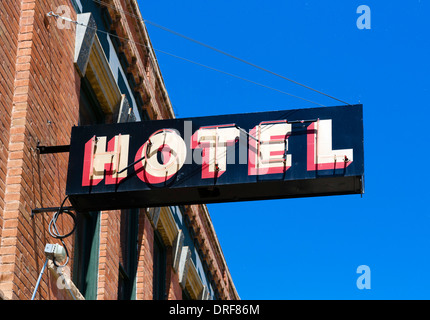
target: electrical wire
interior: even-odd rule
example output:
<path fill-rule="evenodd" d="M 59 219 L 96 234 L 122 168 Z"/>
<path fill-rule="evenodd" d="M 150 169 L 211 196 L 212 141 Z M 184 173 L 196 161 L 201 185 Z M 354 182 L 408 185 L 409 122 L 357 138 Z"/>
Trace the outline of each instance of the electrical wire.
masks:
<path fill-rule="evenodd" d="M 308 102 L 324 107 L 326 107 L 326 106 L 316 102 L 304 98 L 296 95 L 291 94 L 281 90 L 265 85 L 231 73 L 214 68 L 188 59 L 160 50 L 154 48 L 154 51 L 155 50 L 162 53 L 188 62 L 217 72 L 226 75 L 257 85 L 286 95 Z"/>
<path fill-rule="evenodd" d="M 67 249 L 67 247 L 63 239 L 69 237 L 75 231 L 76 227 L 76 216 L 68 209 L 64 209 L 64 205 L 66 201 L 68 198 L 68 196 L 66 196 L 61 205 L 58 211 L 56 212 L 55 213 L 53 217 L 49 223 L 48 230 L 49 235 L 55 239 L 59 239 L 62 243 L 66 253 L 66 262 L 62 265 L 61 266 L 62 267 L 66 266 L 69 261 L 69 253 Z M 58 218 L 64 213 L 68 215 L 72 218 L 73 222 L 73 227 L 71 231 L 65 234 L 60 234 L 57 227 L 57 222 Z M 55 259 L 53 261 L 56 266 L 61 267 L 55 263 Z"/>
<path fill-rule="evenodd" d="M 133 43 L 140 46 L 145 47 L 169 56 L 191 63 L 210 70 L 242 80 L 268 89 L 274 91 L 308 102 L 319 106 L 326 107 L 325 105 L 321 104 L 305 98 L 280 90 L 257 82 L 219 69 L 208 66 L 203 64 L 171 53 L 158 49 L 152 47 L 152 48 L 146 45 L 112 33 L 102 30 L 96 28 L 65 17 L 60 16 L 56 14 L 51 11 L 47 15 L 53 17 L 62 19 L 67 21 L 96 31 L 116 38 L 124 41 Z"/>
<path fill-rule="evenodd" d="M 270 74 L 293 83 L 320 94 L 348 105 L 352 105 L 351 104 L 318 90 L 289 78 L 267 69 L 259 66 L 255 64 L 226 52 L 184 35 L 145 19 L 144 18 L 144 22 L 160 29 L 168 32 L 183 38 L 187 40 L 202 46 L 226 56 L 246 64 L 253 67 Z"/>
<path fill-rule="evenodd" d="M 219 49 L 197 40 L 165 27 L 146 19 L 142 19 L 142 18 L 136 15 L 126 11 L 119 9 L 114 6 L 99 0 L 91 0 L 94 2 L 104 6 L 109 7 L 153 26 L 167 32 L 199 45 L 216 52 L 241 62 L 265 72 L 288 81 L 295 84 L 303 87 L 310 90 L 340 102 L 351 106 L 351 104 L 321 91 L 287 77 L 284 76 L 270 70 L 257 65 L 242 58 L 238 57 Z"/>

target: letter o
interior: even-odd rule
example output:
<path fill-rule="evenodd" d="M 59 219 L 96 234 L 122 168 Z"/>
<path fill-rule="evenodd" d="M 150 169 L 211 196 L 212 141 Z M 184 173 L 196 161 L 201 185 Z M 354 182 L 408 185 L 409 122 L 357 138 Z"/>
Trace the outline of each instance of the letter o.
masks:
<path fill-rule="evenodd" d="M 154 184 L 164 183 L 171 178 L 181 169 L 185 162 L 186 156 L 186 144 L 180 135 L 171 129 L 162 129 L 153 133 L 137 152 L 135 159 L 136 162 L 143 157 L 145 157 L 134 165 L 138 178 L 147 183 Z M 164 157 L 168 160 L 164 163 L 160 163 L 158 159 L 158 152 L 169 152 L 170 156 Z"/>

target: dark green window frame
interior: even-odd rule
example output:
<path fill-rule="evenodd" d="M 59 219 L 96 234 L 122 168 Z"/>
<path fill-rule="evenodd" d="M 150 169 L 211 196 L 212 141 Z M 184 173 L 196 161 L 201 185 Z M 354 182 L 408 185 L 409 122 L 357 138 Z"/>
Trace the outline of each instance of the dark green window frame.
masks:
<path fill-rule="evenodd" d="M 138 255 L 138 229 L 139 209 L 129 209 L 127 210 L 121 210 L 120 231 L 120 243 L 121 257 L 119 265 L 118 278 L 118 300 L 136 300 L 136 279 Z"/>
<path fill-rule="evenodd" d="M 100 212 L 79 212 L 77 216 L 77 223 L 75 232 L 75 236 L 73 274 L 73 281 L 86 300 L 97 300 L 98 270 L 99 261 L 100 219 Z"/>
<path fill-rule="evenodd" d="M 166 269 L 167 271 L 166 265 L 167 261 L 166 252 L 166 248 L 160 235 L 158 231 L 155 230 L 154 233 L 153 258 L 153 300 L 166 300 Z"/>

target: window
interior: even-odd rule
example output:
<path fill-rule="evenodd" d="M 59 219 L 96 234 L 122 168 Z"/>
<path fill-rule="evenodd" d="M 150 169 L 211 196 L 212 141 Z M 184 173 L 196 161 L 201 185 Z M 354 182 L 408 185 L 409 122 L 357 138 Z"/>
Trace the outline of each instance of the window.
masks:
<path fill-rule="evenodd" d="M 102 124 L 106 122 L 105 115 L 89 82 L 87 78 L 85 77 L 81 79 L 80 97 L 79 106 L 79 125 L 83 125 Z"/>
<path fill-rule="evenodd" d="M 138 251 L 137 247 L 138 223 L 138 219 L 139 209 L 132 209 L 130 210 L 121 210 L 120 231 L 120 258 L 118 276 L 118 300 L 130 300 L 135 299 L 136 295 L 135 281 L 137 269 L 137 255 Z"/>
<path fill-rule="evenodd" d="M 74 251 L 73 281 L 84 297 L 88 300 L 95 300 L 97 297 L 97 287 L 99 243 L 100 233 L 100 212 L 78 212 L 76 225 Z M 81 79 L 79 114 L 79 125 L 99 124 L 105 122 L 105 116 L 88 81 L 85 77 Z"/>
<path fill-rule="evenodd" d="M 166 300 L 166 249 L 160 235 L 159 235 L 158 231 L 154 231 L 154 242 L 153 257 L 154 261 L 153 268 L 153 300 Z"/>
<path fill-rule="evenodd" d="M 97 297 L 97 285 L 98 265 L 99 243 L 100 221 L 99 212 L 89 212 L 87 213 L 79 213 L 77 216 L 77 221 L 75 233 L 74 259 L 73 272 L 73 281 L 84 297 L 88 300 L 95 300 Z"/>

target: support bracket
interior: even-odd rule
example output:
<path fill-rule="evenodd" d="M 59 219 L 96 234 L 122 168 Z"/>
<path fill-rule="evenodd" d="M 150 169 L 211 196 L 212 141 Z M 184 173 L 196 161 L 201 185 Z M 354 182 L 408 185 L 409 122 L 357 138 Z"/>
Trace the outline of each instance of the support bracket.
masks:
<path fill-rule="evenodd" d="M 70 145 L 49 146 L 45 146 L 37 145 L 36 149 L 38 150 L 40 154 L 45 154 L 60 153 L 69 152 L 70 150 Z"/>
<path fill-rule="evenodd" d="M 31 218 L 33 218 L 35 214 L 49 212 L 55 212 L 61 210 L 59 209 L 65 210 L 69 210 L 71 211 L 75 209 L 71 206 L 64 206 L 62 207 L 54 207 L 36 208 L 31 210 Z"/>

